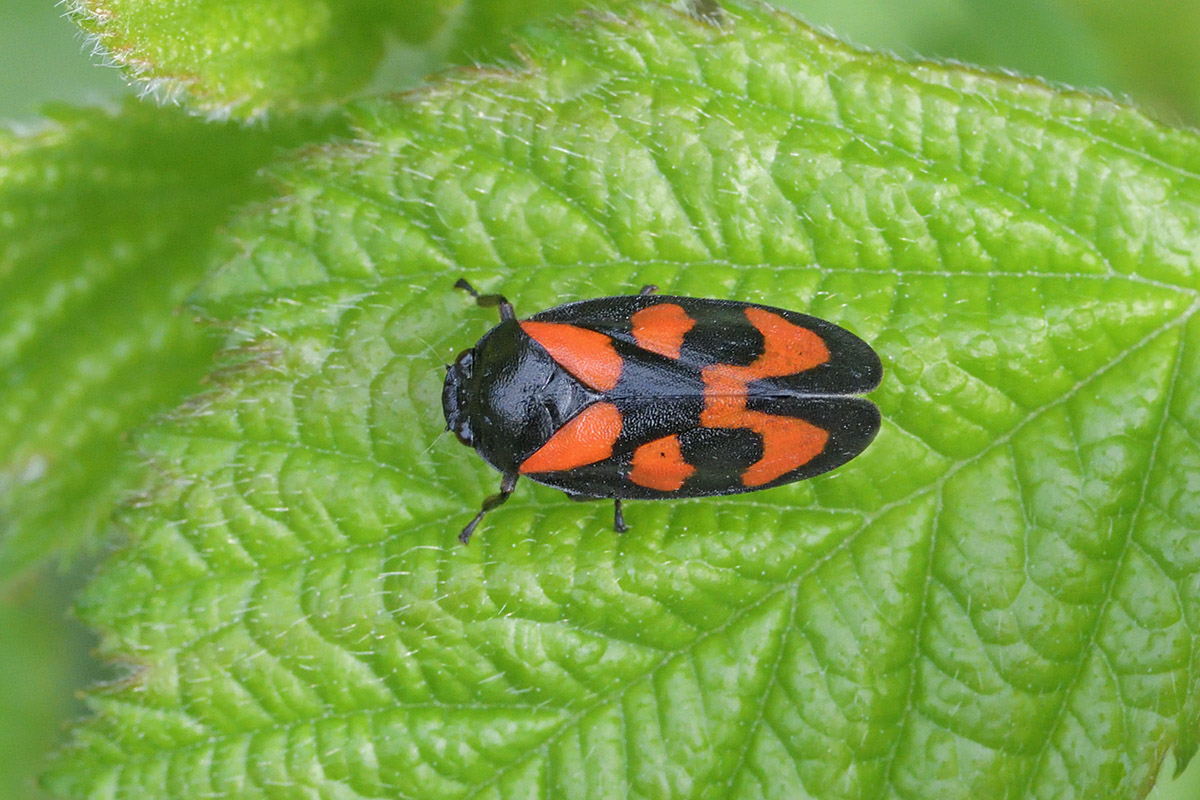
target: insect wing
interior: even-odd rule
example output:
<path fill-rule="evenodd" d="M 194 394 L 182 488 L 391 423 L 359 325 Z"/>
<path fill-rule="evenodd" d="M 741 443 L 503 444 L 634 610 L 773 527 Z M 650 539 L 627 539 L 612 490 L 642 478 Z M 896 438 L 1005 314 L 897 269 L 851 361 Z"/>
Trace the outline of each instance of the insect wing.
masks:
<path fill-rule="evenodd" d="M 840 466 L 862 452 L 879 430 L 880 414 L 871 402 L 854 396 L 877 387 L 882 371 L 878 356 L 861 339 L 828 321 L 786 310 L 738 302 L 664 296 L 607 297 L 564 305 L 535 315 L 531 320 L 595 331 L 612 339 L 623 361 L 621 377 L 610 386 L 605 398 L 619 413 L 620 429 L 606 458 L 559 471 L 524 470 L 532 479 L 583 496 L 637 498 L 703 496 L 745 492 L 809 478 Z"/>
<path fill-rule="evenodd" d="M 530 320 L 570 324 L 598 332 L 698 371 L 713 365 L 747 368 L 757 365 L 756 374 L 740 373 L 751 381 L 771 379 L 793 394 L 836 395 L 866 394 L 878 386 L 883 371 L 878 356 L 867 344 L 850 332 L 826 320 L 783 309 L 740 302 L 695 298 L 650 295 L 600 298 L 558 306 L 535 315 Z"/>
<path fill-rule="evenodd" d="M 576 495 L 595 497 L 652 498 L 722 495 L 758 490 L 810 478 L 845 464 L 864 450 L 877 434 L 881 418 L 875 405 L 860 397 L 754 397 L 748 405 L 758 427 L 711 428 L 696 424 L 640 441 L 633 437 L 619 439 L 610 458 L 564 471 L 526 474 L 531 479 Z M 618 402 L 628 428 L 656 415 L 656 404 L 650 401 Z"/>

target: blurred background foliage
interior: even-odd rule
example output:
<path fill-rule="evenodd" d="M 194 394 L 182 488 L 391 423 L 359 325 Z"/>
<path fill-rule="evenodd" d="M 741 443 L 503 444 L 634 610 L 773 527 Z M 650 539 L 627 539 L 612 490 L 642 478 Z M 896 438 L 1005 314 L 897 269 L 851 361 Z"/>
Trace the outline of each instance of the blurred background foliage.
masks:
<path fill-rule="evenodd" d="M 862 46 L 887 50 L 904 57 L 951 59 L 1043 77 L 1055 83 L 1099 89 L 1151 108 L 1165 123 L 1192 126 L 1200 116 L 1200 0 L 975 0 L 774 0 L 779 5 Z M 27 800 L 44 797 L 35 782 L 46 754 L 59 742 L 66 724 L 84 710 L 75 693 L 82 687 L 105 677 L 88 653 L 94 638 L 69 616 L 70 599 L 85 576 L 86 565 L 76 563 L 70 573 L 48 569 L 20 576 L 0 587 L 0 707 L 0 799 Z M 49 104 L 118 106 L 122 97 L 133 92 L 116 69 L 104 67 L 54 0 L 7 0 L 0 4 L 0 123 L 19 131 L 39 128 L 39 111 Z M 439 54 L 399 44 L 382 67 L 372 89 L 400 89 L 412 76 L 438 64 Z M 1192 800 L 1200 796 L 1200 758 L 1178 780 L 1170 780 L 1175 765 L 1168 756 L 1163 779 L 1150 795 L 1151 800 Z M 555 3 L 537 2 L 538 10 L 549 11 Z"/>

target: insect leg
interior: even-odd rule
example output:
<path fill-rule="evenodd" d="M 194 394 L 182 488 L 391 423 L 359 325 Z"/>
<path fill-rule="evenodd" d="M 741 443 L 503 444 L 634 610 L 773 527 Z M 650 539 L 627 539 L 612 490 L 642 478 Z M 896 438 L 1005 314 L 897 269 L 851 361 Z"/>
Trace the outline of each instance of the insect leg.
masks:
<path fill-rule="evenodd" d="M 628 528 L 623 517 L 622 502 L 620 498 L 613 498 L 615 503 L 614 508 L 614 528 L 616 532 L 622 533 L 628 530 Z M 601 497 L 564 492 L 567 498 L 576 502 L 585 502 L 606 499 Z"/>
<path fill-rule="evenodd" d="M 480 511 L 463 529 L 458 538 L 464 545 L 468 543 L 474 530 L 486 513 L 505 503 L 514 490 L 518 479 L 518 474 L 507 474 L 503 476 L 499 493 L 489 496 L 483 503 Z"/>
<path fill-rule="evenodd" d="M 515 313 L 512 304 L 501 294 L 486 294 L 482 295 L 467 281 L 461 278 L 454 284 L 454 288 L 467 291 L 475 299 L 478 306 L 487 308 L 492 307 L 498 307 L 501 320 L 515 319 Z"/>
<path fill-rule="evenodd" d="M 658 285 L 648 284 L 643 286 L 639 292 L 639 296 L 644 296 L 654 294 L 658 289 Z"/>
<path fill-rule="evenodd" d="M 621 498 L 614 498 L 614 530 L 619 533 L 623 533 L 627 531 L 628 527 L 625 522 L 623 514 L 622 503 Z"/>

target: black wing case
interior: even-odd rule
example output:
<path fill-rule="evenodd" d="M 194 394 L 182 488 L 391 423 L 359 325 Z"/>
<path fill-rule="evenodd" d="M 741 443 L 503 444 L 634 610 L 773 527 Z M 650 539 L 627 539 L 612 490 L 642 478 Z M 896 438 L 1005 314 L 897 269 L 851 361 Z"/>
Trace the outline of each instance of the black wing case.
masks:
<path fill-rule="evenodd" d="M 674 296 L 640 295 L 590 299 L 554 307 L 533 316 L 533 320 L 571 324 L 604 333 L 616 340 L 638 347 L 635 331 L 638 313 L 655 306 L 677 305 L 693 324 L 683 335 L 677 361 L 680 366 L 698 371 L 714 363 L 749 365 L 763 353 L 764 337 L 748 320 L 745 310 L 753 308 L 769 312 L 819 335 L 831 353 L 828 361 L 814 368 L 774 380 L 795 393 L 822 395 L 852 395 L 869 393 L 879 385 L 883 368 L 875 351 L 861 339 L 840 326 L 819 318 L 784 309 L 744 302 Z"/>
<path fill-rule="evenodd" d="M 667 296 L 631 296 L 587 300 L 550 309 L 535 316 L 533 320 L 571 324 L 612 336 L 626 361 L 626 373 L 606 399 L 618 405 L 625 426 L 610 459 L 567 471 L 530 474 L 531 479 L 576 495 L 591 497 L 651 498 L 706 496 L 753 491 L 813 477 L 842 465 L 865 450 L 879 430 L 880 414 L 872 402 L 854 396 L 877 387 L 883 371 L 876 353 L 857 336 L 825 320 L 783 309 L 738 302 Z M 816 334 L 828 350 L 828 359 L 798 372 L 756 379 L 747 383 L 741 417 L 750 421 L 745 426 L 715 427 L 703 423 L 711 389 L 700 379 L 705 368 L 714 366 L 751 367 L 765 354 L 767 335 L 752 325 L 746 309 L 760 309 Z M 825 437 L 822 445 L 795 467 L 782 472 L 761 469 L 768 437 L 809 425 Z M 661 484 L 656 488 L 636 481 L 638 463 L 650 457 L 667 458 L 683 481 L 679 485 Z"/>
<path fill-rule="evenodd" d="M 880 414 L 875 405 L 861 397 L 783 398 L 757 398 L 751 405 L 773 415 L 801 420 L 827 431 L 828 439 L 820 453 L 802 465 L 762 484 L 748 486 L 742 481 L 746 470 L 762 458 L 762 438 L 748 429 L 713 429 L 697 425 L 678 434 L 681 458 L 695 470 L 678 488 L 665 490 L 638 485 L 630 480 L 636 448 L 658 440 L 636 443 L 619 441 L 612 458 L 567 471 L 530 474 L 526 476 L 537 482 L 563 490 L 569 494 L 595 498 L 654 499 L 724 495 L 755 491 L 807 479 L 839 467 L 860 454 L 873 440 L 880 426 Z M 635 416 L 649 411 L 645 405 L 640 409 L 624 408 L 623 413 Z"/>

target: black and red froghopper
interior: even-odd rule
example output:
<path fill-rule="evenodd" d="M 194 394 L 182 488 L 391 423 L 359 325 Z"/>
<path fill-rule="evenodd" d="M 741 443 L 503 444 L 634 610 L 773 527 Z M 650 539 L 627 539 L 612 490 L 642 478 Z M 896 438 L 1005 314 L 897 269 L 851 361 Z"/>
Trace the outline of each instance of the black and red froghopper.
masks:
<path fill-rule="evenodd" d="M 845 464 L 869 446 L 881 426 L 878 407 L 860 396 L 879 386 L 882 364 L 872 348 L 852 333 L 823 319 L 747 302 L 657 295 L 650 285 L 637 295 L 598 298 L 560 305 L 518 322 L 511 305 L 502 295 L 480 295 L 463 279 L 455 286 L 471 293 L 481 307 L 498 307 L 502 321 L 448 367 L 442 396 L 447 427 L 503 475 L 501 486 L 459 534 L 465 544 L 484 515 L 507 500 L 520 476 L 564 491 L 572 500 L 615 499 L 615 529 L 625 531 L 621 499 L 670 499 L 756 491 L 812 477 Z"/>

